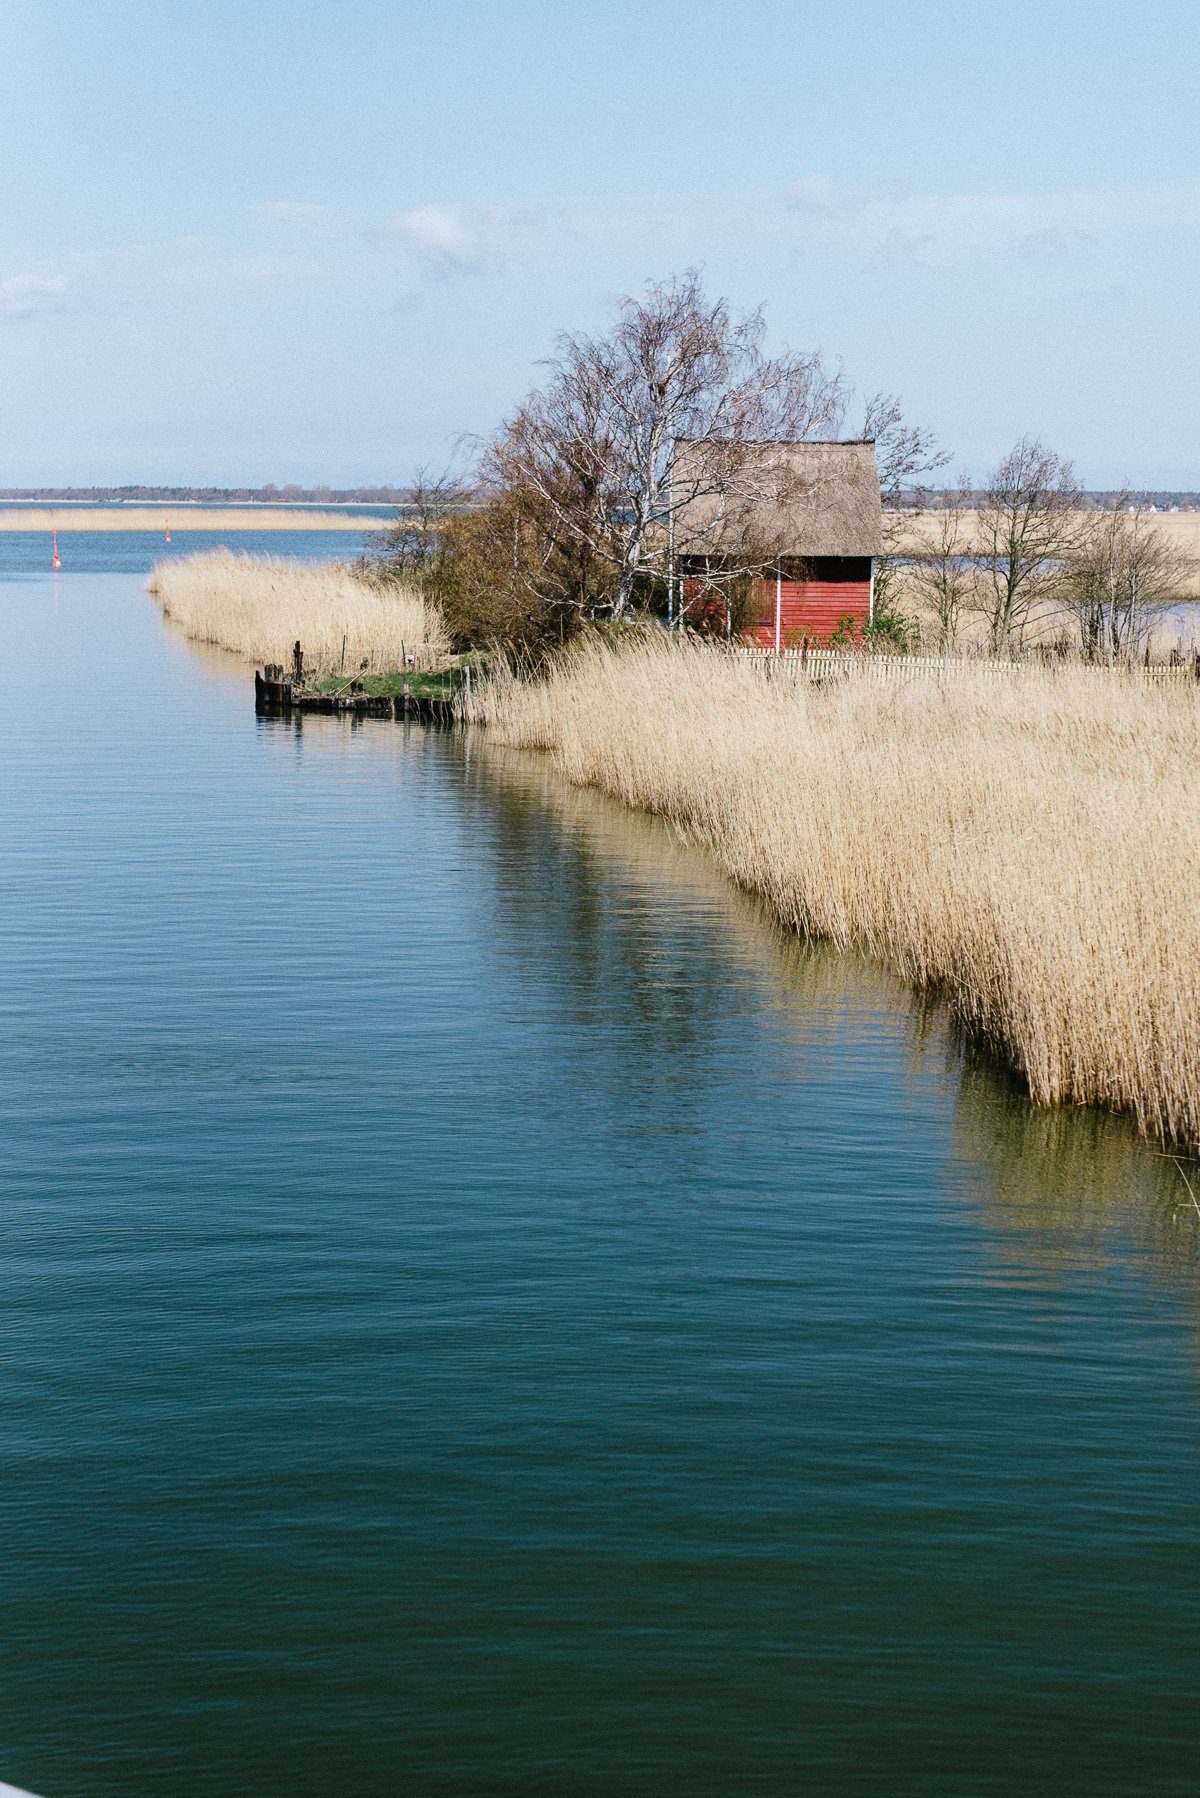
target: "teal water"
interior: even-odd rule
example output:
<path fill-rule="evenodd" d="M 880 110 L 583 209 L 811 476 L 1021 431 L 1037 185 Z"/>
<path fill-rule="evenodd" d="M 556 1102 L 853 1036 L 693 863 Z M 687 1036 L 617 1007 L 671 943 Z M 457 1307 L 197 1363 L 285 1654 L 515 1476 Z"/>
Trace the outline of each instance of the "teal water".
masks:
<path fill-rule="evenodd" d="M 659 824 L 565 787 L 540 761 L 411 725 L 255 719 L 246 670 L 181 642 L 148 604 L 124 543 L 122 571 L 10 574 L 0 591 L 0 1776 L 53 1798 L 396 1793 L 1191 1793 L 1197 1778 L 1200 1225 L 1173 1167 L 1112 1120 L 1034 1115 L 996 1070 L 958 1045 L 941 1014 L 872 967 L 790 941 Z"/>

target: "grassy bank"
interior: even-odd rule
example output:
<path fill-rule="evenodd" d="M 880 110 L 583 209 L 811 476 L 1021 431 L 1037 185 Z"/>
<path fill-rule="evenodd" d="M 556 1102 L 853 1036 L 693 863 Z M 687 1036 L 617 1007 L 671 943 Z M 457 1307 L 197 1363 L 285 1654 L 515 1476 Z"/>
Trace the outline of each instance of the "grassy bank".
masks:
<path fill-rule="evenodd" d="M 440 614 L 413 589 L 369 584 L 341 564 L 308 565 L 280 558 L 260 557 L 220 550 L 161 563 L 151 573 L 146 587 L 168 617 L 194 639 L 220 646 L 254 662 L 289 662 L 294 641 L 300 639 L 310 669 L 356 673 L 364 664 L 371 674 L 403 668 L 408 654 L 420 669 L 443 665 L 450 653 Z"/>
<path fill-rule="evenodd" d="M 374 674 L 368 672 L 361 677 L 361 690 L 369 697 L 400 698 L 407 689 L 411 697 L 450 700 L 465 692 L 469 669 L 472 679 L 477 678 L 484 658 L 472 654 L 451 657 L 444 666 L 433 669 L 400 669 Z M 308 683 L 316 693 L 336 693 L 345 687 L 345 677 L 335 671 L 321 676 Z"/>
<path fill-rule="evenodd" d="M 880 958 L 914 982 L 943 990 L 966 1025 L 979 1031 L 1022 1074 L 1037 1103 L 1086 1102 L 1132 1112 L 1146 1133 L 1200 1149 L 1200 912 L 1195 899 L 1200 861 L 1200 716 L 1193 688 L 1160 691 L 1090 671 L 1026 671 L 1018 680 L 958 669 L 943 682 L 881 684 L 852 677 L 821 689 L 740 661 L 652 640 L 614 651 L 590 646 L 541 683 L 495 680 L 480 689 L 472 713 L 505 742 L 548 750 L 566 775 L 669 818 L 707 844 L 737 882 L 764 895 L 786 925 Z"/>

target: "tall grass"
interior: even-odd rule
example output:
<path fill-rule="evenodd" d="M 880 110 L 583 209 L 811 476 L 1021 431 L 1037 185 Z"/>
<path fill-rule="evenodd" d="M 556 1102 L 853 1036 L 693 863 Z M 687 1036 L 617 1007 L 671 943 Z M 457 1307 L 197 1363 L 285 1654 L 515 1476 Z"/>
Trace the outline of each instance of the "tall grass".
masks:
<path fill-rule="evenodd" d="M 293 641 L 301 641 L 307 665 L 315 671 L 339 668 L 343 661 L 347 671 L 357 672 L 364 662 L 370 672 L 400 669 L 407 652 L 420 668 L 436 665 L 448 656 L 449 647 L 440 613 L 414 589 L 368 583 L 342 564 L 309 565 L 286 559 L 217 550 L 157 564 L 146 585 L 167 616 L 192 638 L 228 649 L 252 661 L 289 662 Z"/>
<path fill-rule="evenodd" d="M 505 742 L 548 750 L 565 774 L 672 820 L 709 846 L 737 882 L 764 895 L 788 926 L 880 958 L 914 982 L 944 990 L 965 1023 L 985 1036 L 1023 1076 L 1037 1103 L 1086 1102 L 1132 1112 L 1145 1133 L 1200 1149 L 1200 715 L 1194 688 L 1152 691 L 1134 681 L 1079 669 L 997 677 L 960 666 L 940 681 L 883 683 L 850 676 L 824 688 L 708 651 L 650 640 L 614 649 L 591 644 L 539 683 L 500 678 L 480 690 L 472 712 Z"/>

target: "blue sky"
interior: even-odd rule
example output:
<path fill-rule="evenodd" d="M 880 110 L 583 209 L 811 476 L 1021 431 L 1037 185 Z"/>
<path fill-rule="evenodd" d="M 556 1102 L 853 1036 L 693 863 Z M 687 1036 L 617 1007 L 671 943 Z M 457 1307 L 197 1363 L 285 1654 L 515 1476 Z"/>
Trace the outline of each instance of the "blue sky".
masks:
<path fill-rule="evenodd" d="M 773 344 L 822 349 L 863 390 L 896 390 L 967 471 L 981 472 L 1026 430 L 1075 458 L 1087 483 L 1200 487 L 1200 175 L 1196 121 L 1200 8 L 1012 1 L 1005 5 L 654 2 L 407 5 L 357 0 L 193 0 L 169 8 L 131 0 L 6 0 L 0 19 L 0 485 L 131 480 L 353 482 L 407 479 L 418 466 L 441 467 L 463 433 L 488 430 L 530 385 L 559 330 L 602 328 L 621 293 L 693 264 L 738 306 L 764 305 Z"/>

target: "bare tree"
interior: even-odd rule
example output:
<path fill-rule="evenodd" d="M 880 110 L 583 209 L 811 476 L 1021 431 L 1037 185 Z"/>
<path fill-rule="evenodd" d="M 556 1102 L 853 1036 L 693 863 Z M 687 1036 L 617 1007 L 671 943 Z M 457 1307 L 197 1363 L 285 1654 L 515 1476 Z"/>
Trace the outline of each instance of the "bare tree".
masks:
<path fill-rule="evenodd" d="M 912 560 L 912 530 L 930 505 L 928 477 L 947 464 L 949 457 L 939 449 L 932 432 L 905 422 L 901 402 L 896 395 L 878 393 L 867 401 L 861 436 L 875 441 L 883 511 L 883 552 L 875 564 L 874 617 L 877 628 L 901 637 L 909 623 L 902 611 L 904 581 Z"/>
<path fill-rule="evenodd" d="M 474 496 L 470 483 L 449 474 L 434 477 L 420 470 L 405 504 L 398 509 L 391 525 L 368 536 L 368 550 L 358 563 L 362 572 L 376 578 L 425 583 L 444 555 L 447 518 L 470 507 Z"/>
<path fill-rule="evenodd" d="M 962 615 L 972 600 L 975 581 L 975 563 L 971 541 L 971 491 L 965 478 L 960 478 L 955 487 L 947 492 L 940 507 L 928 514 L 925 527 L 925 549 L 913 566 L 913 583 L 937 618 L 939 648 L 944 654 L 954 651 Z"/>
<path fill-rule="evenodd" d="M 993 654 L 1006 655 L 1021 642 L 1034 607 L 1062 589 L 1067 563 L 1081 539 L 1083 495 L 1072 466 L 1034 440 L 1022 439 L 991 474 L 976 519 L 981 561 L 988 593 L 989 642 Z"/>
<path fill-rule="evenodd" d="M 1112 507 L 1091 517 L 1073 556 L 1065 588 L 1065 601 L 1077 619 L 1083 651 L 1089 658 L 1109 663 L 1132 662 L 1146 643 L 1154 623 L 1175 604 L 1186 589 L 1189 563 L 1164 537 L 1148 508 L 1148 500 L 1123 492 Z"/>
<path fill-rule="evenodd" d="M 639 594 L 666 581 L 670 556 L 697 555 L 736 534 L 738 521 L 766 503 L 779 503 L 793 477 L 786 458 L 747 460 L 738 450 L 748 442 L 803 439 L 837 428 L 846 407 L 842 378 L 826 371 L 818 355 L 764 355 L 762 313 L 736 317 L 724 300 L 709 301 L 694 271 L 623 301 L 615 328 L 604 337 L 564 337 L 544 388 L 532 394 L 486 449 L 482 467 L 484 493 L 520 493 L 553 538 L 558 576 L 569 579 L 573 554 L 578 565 L 574 604 L 594 609 L 598 587 L 605 608 L 619 618 Z M 750 572 L 741 566 L 727 569 L 730 579 Z"/>
<path fill-rule="evenodd" d="M 688 572 L 674 596 L 673 623 L 702 635 L 723 637 L 727 642 L 743 635 L 761 620 L 764 602 L 763 576 L 775 559 L 769 548 L 747 537 L 738 544 L 736 553 L 691 557 Z"/>

